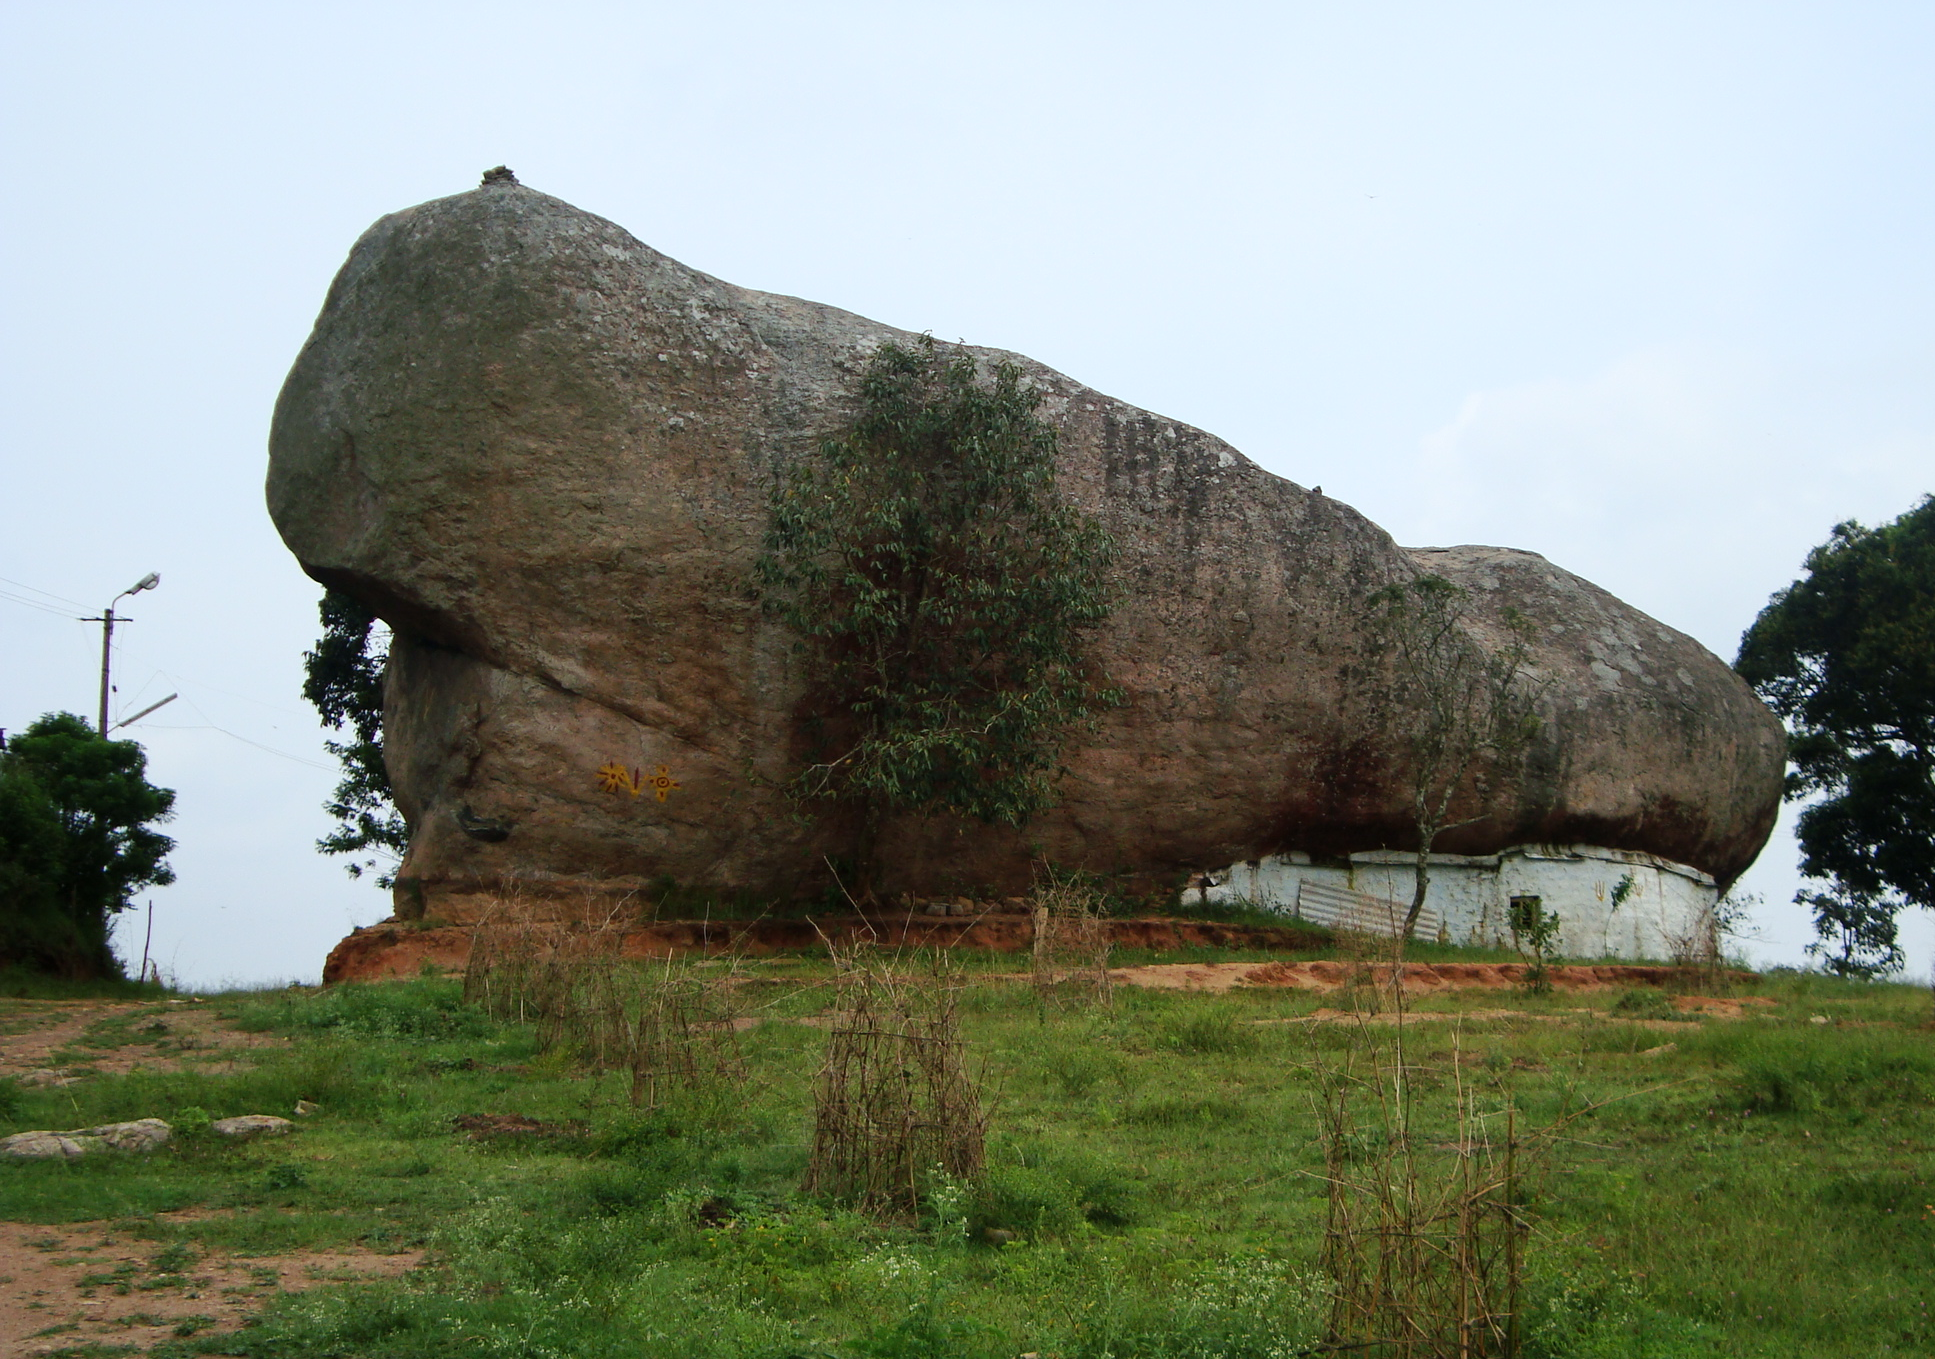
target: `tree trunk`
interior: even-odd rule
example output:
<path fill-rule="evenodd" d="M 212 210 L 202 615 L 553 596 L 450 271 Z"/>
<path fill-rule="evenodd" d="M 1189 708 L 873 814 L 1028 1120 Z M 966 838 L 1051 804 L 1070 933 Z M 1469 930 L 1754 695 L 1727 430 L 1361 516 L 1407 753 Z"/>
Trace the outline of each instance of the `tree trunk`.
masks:
<path fill-rule="evenodd" d="M 1421 837 L 1421 846 L 1416 856 L 1415 885 L 1413 898 L 1404 922 L 1403 937 L 1407 940 L 1411 938 L 1425 903 L 1429 882 L 1429 865 L 1430 843 L 1436 838 L 1434 834 Z"/>

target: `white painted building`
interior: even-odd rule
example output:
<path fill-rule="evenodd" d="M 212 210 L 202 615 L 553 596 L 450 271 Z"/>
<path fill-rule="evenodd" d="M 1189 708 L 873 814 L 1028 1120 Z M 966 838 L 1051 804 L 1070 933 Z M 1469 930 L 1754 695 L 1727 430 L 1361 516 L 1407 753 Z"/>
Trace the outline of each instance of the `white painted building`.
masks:
<path fill-rule="evenodd" d="M 1573 958 L 1669 959 L 1697 954 L 1709 935 L 1718 888 L 1713 878 L 1697 869 L 1647 854 L 1585 845 L 1519 845 L 1490 856 L 1432 855 L 1426 904 L 1441 942 L 1511 949 L 1510 899 L 1530 895 L 1561 921 L 1555 953 Z M 1408 908 L 1415 886 L 1415 855 L 1397 850 L 1352 853 L 1347 862 L 1315 864 L 1302 851 L 1249 861 L 1209 875 L 1189 893 L 1205 903 L 1245 901 L 1262 908 L 1298 916 L 1303 885 L 1356 892 Z"/>

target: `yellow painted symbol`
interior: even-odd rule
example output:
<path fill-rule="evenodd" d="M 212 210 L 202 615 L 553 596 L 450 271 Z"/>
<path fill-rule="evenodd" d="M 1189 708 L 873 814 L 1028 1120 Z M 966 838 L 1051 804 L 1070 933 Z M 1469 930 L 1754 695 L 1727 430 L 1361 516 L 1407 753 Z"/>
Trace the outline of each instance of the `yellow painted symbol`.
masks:
<path fill-rule="evenodd" d="M 635 798 L 644 790 L 639 771 L 630 771 L 616 762 L 608 762 L 597 770 L 598 781 L 605 792 L 628 792 Z"/>
<path fill-rule="evenodd" d="M 602 790 L 609 792 L 626 792 L 636 799 L 649 787 L 654 790 L 658 801 L 665 802 L 669 792 L 682 786 L 680 782 L 671 777 L 669 766 L 659 765 L 653 777 L 645 777 L 640 769 L 628 769 L 613 760 L 600 767 L 596 774 Z"/>

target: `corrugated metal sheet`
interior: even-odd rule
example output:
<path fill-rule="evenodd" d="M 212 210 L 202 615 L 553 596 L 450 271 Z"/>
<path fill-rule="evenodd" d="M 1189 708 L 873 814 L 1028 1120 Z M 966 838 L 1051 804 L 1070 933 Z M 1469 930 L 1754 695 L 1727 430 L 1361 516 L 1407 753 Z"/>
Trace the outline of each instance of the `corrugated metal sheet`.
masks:
<path fill-rule="evenodd" d="M 1303 919 L 1335 929 L 1395 938 L 1401 934 L 1408 905 L 1348 889 L 1306 880 L 1299 883 L 1297 913 Z M 1436 939 L 1442 930 L 1439 914 L 1427 906 L 1420 914 L 1413 937 L 1429 940 Z"/>

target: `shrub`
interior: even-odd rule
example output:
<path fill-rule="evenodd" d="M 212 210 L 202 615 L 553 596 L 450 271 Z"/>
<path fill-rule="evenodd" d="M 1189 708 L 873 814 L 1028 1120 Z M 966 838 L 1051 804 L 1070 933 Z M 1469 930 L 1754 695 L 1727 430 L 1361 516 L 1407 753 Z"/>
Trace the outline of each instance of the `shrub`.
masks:
<path fill-rule="evenodd" d="M 1671 998 L 1663 991 L 1649 986 L 1626 990 L 1613 1005 L 1613 1012 L 1626 1018 L 1679 1018 Z"/>
<path fill-rule="evenodd" d="M 1229 1006 L 1193 1007 L 1182 1015 L 1172 1018 L 1164 1027 L 1162 1045 L 1184 1053 L 1199 1054 L 1229 1054 L 1250 1052 L 1259 1046 L 1259 1036 L 1254 1028 L 1243 1024 L 1237 1011 Z"/>
<path fill-rule="evenodd" d="M 1738 1097 L 1745 1108 L 1758 1113 L 1843 1113 L 1900 1102 L 1926 1099 L 1935 1089 L 1935 1051 L 1915 1035 L 1885 1030 L 1829 1030 L 1785 1031 L 1769 1029 L 1730 1032 L 1709 1030 L 1704 1034 L 1706 1050 L 1735 1066 Z"/>
<path fill-rule="evenodd" d="M 898 973 L 864 949 L 835 950 L 839 989 L 825 1060 L 814 1085 L 814 1138 L 805 1184 L 807 1191 L 850 1201 L 862 1211 L 891 1216 L 912 1214 L 935 1172 L 960 1181 L 973 1180 L 983 1168 L 987 1118 L 979 1081 L 967 1068 L 955 1007 L 958 979 L 939 964 L 933 978 L 918 980 Z"/>
<path fill-rule="evenodd" d="M 1085 1221 L 1074 1184 L 1052 1170 L 1039 1165 L 1007 1164 L 990 1166 L 977 1185 L 970 1207 L 969 1226 L 975 1233 L 991 1227 L 1032 1234 L 1061 1235 L 1081 1227 Z"/>
<path fill-rule="evenodd" d="M 1116 1054 L 1085 1043 L 1078 1042 L 1055 1053 L 1048 1066 L 1049 1074 L 1070 1099 L 1084 1098 L 1103 1082 L 1122 1084 L 1127 1073 L 1123 1059 Z"/>
<path fill-rule="evenodd" d="M 404 982 L 344 983 L 318 992 L 254 1001 L 243 1008 L 241 1027 L 315 1032 L 336 1031 L 346 1035 L 418 1043 L 479 1038 L 495 1034 L 497 1027 L 488 1016 L 465 1004 L 460 984 L 427 977 Z"/>

